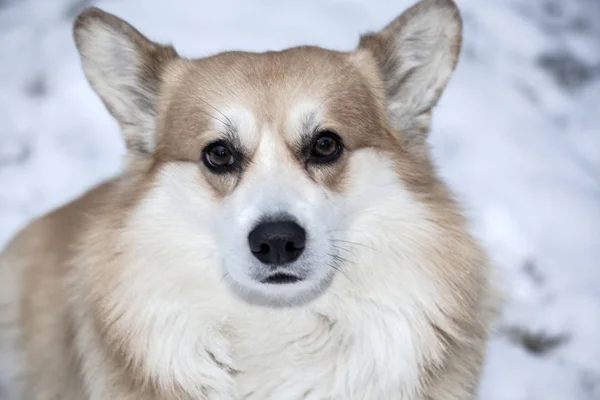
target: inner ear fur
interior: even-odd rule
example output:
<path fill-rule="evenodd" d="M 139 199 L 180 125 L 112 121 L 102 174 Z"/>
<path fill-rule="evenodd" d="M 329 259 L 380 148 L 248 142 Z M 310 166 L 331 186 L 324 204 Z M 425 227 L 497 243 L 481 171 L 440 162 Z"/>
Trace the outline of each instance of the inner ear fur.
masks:
<path fill-rule="evenodd" d="M 369 53 L 374 59 L 385 87 L 385 95 L 391 127 L 402 134 L 408 142 L 423 142 L 429 131 L 432 112 L 443 92 L 458 62 L 462 41 L 462 21 L 459 10 L 452 0 L 423 0 L 408 9 L 379 32 L 362 34 L 357 51 Z"/>
<path fill-rule="evenodd" d="M 121 126 L 128 149 L 138 153 L 153 153 L 155 146 L 155 127 L 158 98 L 162 75 L 167 64 L 178 57 L 173 47 L 161 45 L 148 39 L 132 26 L 120 18 L 92 6 L 79 14 L 73 26 L 73 32 L 75 41 L 86 77 L 111 114 Z"/>

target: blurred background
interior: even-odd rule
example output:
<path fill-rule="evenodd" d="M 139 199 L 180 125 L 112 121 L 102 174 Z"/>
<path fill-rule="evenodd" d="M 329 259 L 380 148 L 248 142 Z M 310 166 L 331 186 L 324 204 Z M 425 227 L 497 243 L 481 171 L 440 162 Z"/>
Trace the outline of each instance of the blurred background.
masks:
<path fill-rule="evenodd" d="M 456 0 L 465 20 L 464 45 L 459 66 L 434 116 L 434 125 L 430 140 L 439 169 L 471 213 L 473 231 L 489 249 L 508 299 L 490 348 L 480 398 L 486 400 L 600 400 L 600 0 Z M 0 249 L 20 227 L 33 218 L 74 198 L 100 181 L 120 171 L 124 147 L 116 125 L 84 79 L 71 34 L 71 24 L 78 10 L 94 4 L 123 17 L 155 41 L 172 42 L 183 56 L 200 57 L 224 50 L 274 50 L 307 43 L 345 51 L 356 46 L 360 32 L 379 29 L 414 2 L 410 0 L 305 0 L 301 1 L 185 0 L 0 0 Z"/>

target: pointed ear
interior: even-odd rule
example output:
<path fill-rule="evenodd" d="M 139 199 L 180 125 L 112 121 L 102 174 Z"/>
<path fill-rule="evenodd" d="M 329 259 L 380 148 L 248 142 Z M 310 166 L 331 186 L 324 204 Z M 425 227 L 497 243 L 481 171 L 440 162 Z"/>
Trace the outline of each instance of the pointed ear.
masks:
<path fill-rule="evenodd" d="M 393 128 L 403 133 L 409 141 L 425 140 L 429 129 L 432 108 L 436 105 L 456 66 L 462 42 L 462 21 L 458 9 L 452 0 L 421 0 L 393 21 L 380 32 L 367 34 L 361 37 L 358 51 L 367 51 L 374 57 L 385 86 L 387 102 Z"/>
<path fill-rule="evenodd" d="M 155 145 L 155 122 L 157 111 L 157 102 L 162 73 L 166 65 L 178 56 L 171 46 L 162 46 L 149 40 L 129 24 L 117 17 L 96 8 L 88 8 L 77 17 L 73 29 L 74 38 L 79 52 L 86 77 L 109 111 L 120 124 L 129 150 L 141 153 L 152 153 Z"/>

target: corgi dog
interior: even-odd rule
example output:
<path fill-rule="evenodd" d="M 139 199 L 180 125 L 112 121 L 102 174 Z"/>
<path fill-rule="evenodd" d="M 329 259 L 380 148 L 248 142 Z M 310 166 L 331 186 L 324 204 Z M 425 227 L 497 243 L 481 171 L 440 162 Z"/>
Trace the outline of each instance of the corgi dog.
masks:
<path fill-rule="evenodd" d="M 462 18 L 453 0 L 421 0 L 378 32 L 364 33 L 353 51 L 343 52 L 308 46 L 258 53 L 230 51 L 199 59 L 182 58 L 172 46 L 154 43 L 122 19 L 93 7 L 80 12 L 74 24 L 74 38 L 87 79 L 121 128 L 128 151 L 124 171 L 68 204 L 32 222 L 13 239 L 0 257 L 0 351 L 3 399 L 62 400 L 148 400 L 195 399 L 218 400 L 464 400 L 476 398 L 494 308 L 488 259 L 482 245 L 470 234 L 463 210 L 437 173 L 426 142 L 433 111 L 457 64 L 462 40 Z"/>

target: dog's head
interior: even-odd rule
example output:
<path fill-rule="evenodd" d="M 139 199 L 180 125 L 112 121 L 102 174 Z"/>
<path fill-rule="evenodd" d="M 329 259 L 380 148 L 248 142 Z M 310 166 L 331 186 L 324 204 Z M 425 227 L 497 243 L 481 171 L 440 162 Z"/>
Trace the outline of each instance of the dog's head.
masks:
<path fill-rule="evenodd" d="M 432 112 L 456 65 L 461 41 L 461 19 L 452 0 L 422 0 L 378 33 L 363 35 L 355 52 L 337 52 L 314 47 L 299 47 L 277 52 L 256 53 L 230 52 L 195 60 L 181 58 L 172 47 L 155 44 L 125 22 L 98 9 L 88 9 L 75 21 L 75 37 L 87 78 L 123 130 L 132 161 L 126 175 L 135 175 L 132 185 L 145 187 L 128 223 L 132 246 L 164 268 L 159 271 L 149 265 L 146 277 L 172 289 L 215 276 L 229 283 L 234 292 L 245 299 L 273 305 L 299 304 L 323 293 L 338 273 L 352 277 L 362 246 L 377 254 L 379 238 L 405 238 L 408 244 L 399 244 L 397 252 L 422 236 L 419 227 L 428 218 L 425 203 L 442 192 L 432 171 L 425 143 Z"/>

